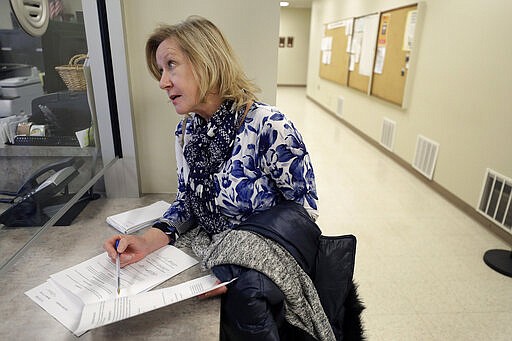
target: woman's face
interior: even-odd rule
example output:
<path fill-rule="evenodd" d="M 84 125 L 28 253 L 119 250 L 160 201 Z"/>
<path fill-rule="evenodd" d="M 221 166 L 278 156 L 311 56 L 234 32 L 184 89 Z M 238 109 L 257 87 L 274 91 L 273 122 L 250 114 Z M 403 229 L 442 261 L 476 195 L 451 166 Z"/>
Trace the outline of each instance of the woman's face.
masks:
<path fill-rule="evenodd" d="M 183 52 L 174 38 L 171 37 L 161 42 L 156 51 L 156 62 L 161 72 L 161 76 L 159 84 L 160 88 L 164 90 L 173 104 L 178 114 L 186 114 L 192 112 L 197 113 L 206 119 L 210 118 L 220 105 L 215 99 L 213 102 L 211 96 L 207 96 L 207 102 L 200 102 L 198 84 L 192 72 L 192 64 Z"/>

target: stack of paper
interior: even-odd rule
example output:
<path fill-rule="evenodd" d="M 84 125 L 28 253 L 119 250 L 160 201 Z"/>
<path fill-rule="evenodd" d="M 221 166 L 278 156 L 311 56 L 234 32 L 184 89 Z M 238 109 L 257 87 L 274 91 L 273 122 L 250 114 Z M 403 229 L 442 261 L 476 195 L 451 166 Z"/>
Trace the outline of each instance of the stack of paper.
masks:
<path fill-rule="evenodd" d="M 117 297 L 122 298 L 126 298 L 151 289 L 159 284 L 196 264 L 197 260 L 173 246 L 166 246 L 146 256 L 139 262 L 129 265 L 121 269 L 121 293 L 117 296 L 117 280 L 115 264 L 111 262 L 106 253 L 101 254 L 77 265 L 54 274 L 44 283 L 24 293 L 49 313 L 66 327 L 78 336 L 84 333 L 88 329 L 82 326 L 81 330 L 77 331 L 84 307 L 88 305 L 113 299 Z"/>
<path fill-rule="evenodd" d="M 125 234 L 132 233 L 145 227 L 150 226 L 158 220 L 163 214 L 169 208 L 170 204 L 164 201 L 158 201 L 151 205 L 131 210 L 107 217 L 106 222 L 113 227 Z"/>

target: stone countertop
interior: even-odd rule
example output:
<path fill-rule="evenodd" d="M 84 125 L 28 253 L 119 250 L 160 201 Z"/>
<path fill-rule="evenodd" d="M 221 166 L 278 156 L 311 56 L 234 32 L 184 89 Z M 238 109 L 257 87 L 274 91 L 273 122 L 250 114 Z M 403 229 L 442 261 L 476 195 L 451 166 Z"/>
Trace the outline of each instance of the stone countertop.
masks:
<path fill-rule="evenodd" d="M 95 147 L 88 147 L 82 148 L 75 146 L 34 146 L 0 144 L 0 156 L 5 157 L 49 157 L 47 156 L 58 157 L 77 156 L 88 157 L 93 156 L 97 151 Z"/>
<path fill-rule="evenodd" d="M 103 198 L 90 202 L 70 226 L 54 226 L 45 231 L 13 265 L 0 274 L 0 340 L 69 340 L 78 339 L 60 323 L 23 293 L 45 282 L 52 274 L 95 256 L 103 252 L 102 244 L 105 239 L 118 232 L 104 222 L 107 216 L 130 209 L 143 206 L 159 200 L 169 201 L 169 195 L 151 195 L 133 199 L 107 199 Z M 219 340 L 220 298 L 204 299 L 193 298 L 112 324 L 92 330 L 81 336 L 79 340 L 119 340 L 124 339 L 143 340 Z M 197 265 L 162 284 L 158 288 L 171 286 L 207 274 Z M 28 231 L 14 229 L 9 231 L 14 238 L 16 234 L 26 234 Z"/>

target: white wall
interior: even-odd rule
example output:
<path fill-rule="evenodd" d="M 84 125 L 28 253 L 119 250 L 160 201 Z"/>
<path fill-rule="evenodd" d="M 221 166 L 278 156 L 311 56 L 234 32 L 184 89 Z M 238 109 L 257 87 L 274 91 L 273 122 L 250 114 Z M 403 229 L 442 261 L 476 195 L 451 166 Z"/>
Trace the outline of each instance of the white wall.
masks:
<path fill-rule="evenodd" d="M 307 95 L 335 113 L 338 95 L 344 97 L 344 119 L 374 140 L 379 141 L 383 117 L 387 117 L 398 123 L 394 151 L 398 157 L 409 163 L 413 161 L 416 138 L 419 133 L 440 143 L 439 156 L 433 180 L 472 207 L 477 205 L 486 168 L 491 168 L 508 177 L 512 177 L 512 108 L 511 104 L 512 82 L 512 46 L 510 42 L 512 1 L 459 0 L 443 1 L 427 0 L 423 29 L 419 37 L 418 56 L 410 100 L 408 108 L 404 110 L 380 100 L 322 79 L 318 76 L 320 43 L 325 23 L 407 5 L 413 2 L 402 0 L 370 0 L 366 1 L 352 0 L 313 0 L 307 91 Z M 343 153 L 343 141 L 339 141 Z"/>
<path fill-rule="evenodd" d="M 262 90 L 260 99 L 271 104 L 275 104 L 277 75 L 277 41 L 279 26 L 279 6 L 277 1 L 269 0 L 262 1 L 242 0 L 154 0 L 150 2 L 134 0 L 123 0 L 123 6 L 131 92 L 132 96 L 141 184 L 142 193 L 176 192 L 176 167 L 174 151 L 174 129 L 180 118 L 155 80 L 150 75 L 146 67 L 144 51 L 146 39 L 158 23 L 175 23 L 193 14 L 201 15 L 213 21 L 225 34 L 235 50 L 249 77 L 255 80 Z"/>
<path fill-rule="evenodd" d="M 311 9 L 307 8 L 290 8 L 286 7 L 281 9 L 280 14 L 280 20 L 279 37 L 287 37 L 291 36 L 295 38 L 292 49 L 286 46 L 278 49 L 278 77 L 277 79 L 278 85 L 301 85 L 305 86 L 307 82 L 307 72 L 308 60 L 310 21 Z"/>
<path fill-rule="evenodd" d="M 10 14 L 11 13 L 11 9 L 9 0 L 0 0 L 0 29 L 13 29 L 13 27 Z"/>

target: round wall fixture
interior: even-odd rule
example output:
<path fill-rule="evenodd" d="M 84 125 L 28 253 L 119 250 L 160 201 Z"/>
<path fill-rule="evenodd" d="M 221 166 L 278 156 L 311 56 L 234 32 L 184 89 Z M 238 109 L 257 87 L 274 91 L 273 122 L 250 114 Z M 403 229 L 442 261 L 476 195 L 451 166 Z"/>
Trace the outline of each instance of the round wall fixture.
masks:
<path fill-rule="evenodd" d="M 49 17 L 49 7 L 48 0 L 10 0 L 12 10 L 23 30 L 32 36 L 40 36 L 45 33 L 48 25 Z"/>

